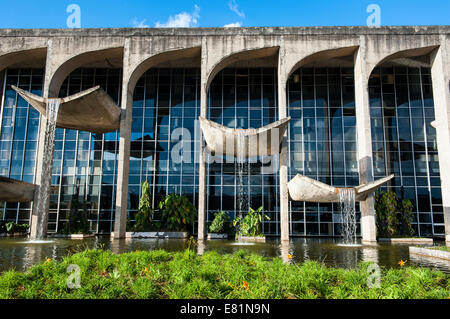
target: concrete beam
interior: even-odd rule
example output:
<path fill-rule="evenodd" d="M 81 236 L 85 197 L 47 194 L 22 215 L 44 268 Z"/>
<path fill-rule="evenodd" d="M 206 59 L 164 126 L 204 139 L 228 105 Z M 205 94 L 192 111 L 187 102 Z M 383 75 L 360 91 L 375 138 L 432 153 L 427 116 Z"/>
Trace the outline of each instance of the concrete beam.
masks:
<path fill-rule="evenodd" d="M 281 145 L 279 156 L 280 196 L 279 202 L 280 212 L 280 237 L 282 242 L 289 241 L 290 236 L 289 227 L 289 205 L 288 182 L 288 149 L 287 130 L 285 129 L 282 136 Z M 281 120 L 287 117 L 287 109 L 286 86 L 288 78 L 286 64 L 286 46 L 284 37 L 280 37 L 280 45 L 278 53 L 277 83 L 278 95 L 278 115 Z M 288 122 L 290 121 L 290 116 Z"/>
<path fill-rule="evenodd" d="M 357 154 L 359 169 L 360 183 L 364 184 L 373 182 L 372 135 L 371 137 L 371 128 L 368 85 L 369 75 L 367 69 L 367 62 L 368 50 L 365 38 L 361 36 L 359 49 L 355 54 L 355 59 L 354 68 L 356 121 L 357 129 Z M 376 212 L 374 206 L 374 200 L 373 195 L 369 195 L 367 199 L 360 203 L 361 215 L 361 233 L 363 242 L 369 243 L 376 242 Z"/>
<path fill-rule="evenodd" d="M 61 102 L 57 119 L 57 127 L 61 128 L 85 131 L 96 133 L 105 133 L 117 130 L 120 126 L 120 119 L 121 111 L 114 101 L 99 85 L 92 88 L 70 96 L 69 97 L 61 98 Z M 23 90 L 14 86 L 12 88 L 45 117 L 46 115 L 46 105 L 48 98 L 41 97 Z"/>
<path fill-rule="evenodd" d="M 35 191 L 37 187 L 36 185 L 12 179 L 6 177 L 0 176 L 0 201 L 13 202 L 29 202 L 33 201 Z"/>
<path fill-rule="evenodd" d="M 450 166 L 448 162 L 450 157 L 450 63 L 450 40 L 446 36 L 441 36 L 441 44 L 440 48 L 435 50 L 431 55 L 432 68 L 431 68 L 433 88 L 433 95 L 434 101 L 436 134 L 441 182 L 442 200 L 444 215 L 446 245 L 450 246 Z"/>
<path fill-rule="evenodd" d="M 133 92 L 129 86 L 129 80 L 131 72 L 129 67 L 130 51 L 130 41 L 128 38 L 125 43 L 124 49 L 123 80 L 122 79 L 121 101 L 120 134 L 117 175 L 115 219 L 114 228 L 114 239 L 119 240 L 126 237 L 126 228 L 128 201 L 128 191 L 129 169 L 131 138 L 132 118 Z"/>
<path fill-rule="evenodd" d="M 206 209 L 206 200 L 207 196 L 206 181 L 206 149 L 203 135 L 201 132 L 200 142 L 199 180 L 198 207 L 198 226 L 197 235 L 200 242 L 206 240 L 206 218 L 207 214 Z M 207 103 L 208 81 L 207 69 L 208 59 L 208 46 L 206 38 L 202 38 L 201 57 L 201 77 L 200 86 L 201 84 L 200 93 L 200 116 L 206 119 L 207 111 Z"/>

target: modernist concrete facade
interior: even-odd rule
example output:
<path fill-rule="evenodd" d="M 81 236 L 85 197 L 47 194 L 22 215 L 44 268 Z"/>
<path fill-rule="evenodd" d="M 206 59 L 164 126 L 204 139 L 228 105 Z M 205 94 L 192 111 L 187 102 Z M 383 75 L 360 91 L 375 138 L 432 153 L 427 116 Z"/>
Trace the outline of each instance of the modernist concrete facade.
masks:
<path fill-rule="evenodd" d="M 377 27 L 255 28 L 132 29 L 37 30 L 0 30 L 0 70 L 15 68 L 40 67 L 45 69 L 42 94 L 43 98 L 57 98 L 62 84 L 71 72 L 81 67 L 121 67 L 120 131 L 115 202 L 115 213 L 114 238 L 124 238 L 126 230 L 131 133 L 133 113 L 133 96 L 136 85 L 143 74 L 151 68 L 193 66 L 200 69 L 200 116 L 208 119 L 208 100 L 209 88 L 216 75 L 228 67 L 248 67 L 269 65 L 276 68 L 277 108 L 278 120 L 289 117 L 286 89 L 290 78 L 300 68 L 307 66 L 353 66 L 356 130 L 356 151 L 360 185 L 374 181 L 369 80 L 374 69 L 386 63 L 411 67 L 427 66 L 431 68 L 436 126 L 436 138 L 439 161 L 441 190 L 446 240 L 450 242 L 450 146 L 450 26 L 431 26 L 427 27 Z M 283 139 L 280 157 L 278 200 L 281 240 L 289 240 L 289 219 L 288 173 L 289 167 L 288 132 Z M 207 168 L 205 164 L 206 150 L 201 149 L 198 176 L 198 236 L 200 240 L 206 238 Z M 361 234 L 364 241 L 372 242 L 376 240 L 374 200 L 370 195 L 361 205 Z M 41 185 L 43 129 L 41 124 L 34 184 Z M 33 208 L 31 223 L 40 213 Z"/>

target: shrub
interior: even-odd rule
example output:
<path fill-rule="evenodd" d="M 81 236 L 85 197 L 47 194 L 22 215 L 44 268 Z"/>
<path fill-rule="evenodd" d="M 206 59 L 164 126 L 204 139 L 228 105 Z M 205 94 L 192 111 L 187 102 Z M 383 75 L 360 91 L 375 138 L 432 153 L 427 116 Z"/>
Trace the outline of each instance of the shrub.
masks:
<path fill-rule="evenodd" d="M 152 222 L 153 210 L 151 206 L 151 201 L 150 186 L 147 180 L 142 183 L 142 193 L 139 204 L 138 211 L 135 217 L 135 224 L 132 230 L 139 231 L 147 231 L 151 230 L 152 226 Z"/>
<path fill-rule="evenodd" d="M 233 226 L 237 228 L 236 234 L 242 236 L 250 236 L 248 237 L 262 236 L 261 226 L 263 218 L 267 220 L 271 220 L 268 216 L 263 213 L 263 208 L 262 206 L 255 210 L 250 207 L 249 213 L 243 218 L 239 216 L 233 222 Z"/>
<path fill-rule="evenodd" d="M 0 230 L 0 233 L 5 232 L 10 233 L 8 234 L 17 233 L 25 233 L 28 231 L 29 225 L 27 224 L 18 224 L 14 222 L 9 222 L 3 221 L 3 230 Z"/>
<path fill-rule="evenodd" d="M 193 224 L 195 220 L 197 213 L 196 209 L 186 196 L 181 196 L 177 194 L 168 194 L 159 204 L 159 208 L 161 211 L 161 222 L 163 227 L 170 231 L 186 231 L 188 226 Z"/>
<path fill-rule="evenodd" d="M 229 217 L 225 211 L 220 211 L 215 214 L 215 217 L 209 228 L 209 232 L 212 233 L 228 233 L 229 229 L 230 218 Z"/>
<path fill-rule="evenodd" d="M 412 227 L 411 228 L 413 206 L 410 200 L 400 200 L 397 196 L 395 192 L 391 191 L 385 192 L 377 192 L 375 196 L 375 208 L 377 216 L 377 228 L 378 236 L 385 236 L 389 237 L 402 236 L 411 236 L 415 233 Z"/>

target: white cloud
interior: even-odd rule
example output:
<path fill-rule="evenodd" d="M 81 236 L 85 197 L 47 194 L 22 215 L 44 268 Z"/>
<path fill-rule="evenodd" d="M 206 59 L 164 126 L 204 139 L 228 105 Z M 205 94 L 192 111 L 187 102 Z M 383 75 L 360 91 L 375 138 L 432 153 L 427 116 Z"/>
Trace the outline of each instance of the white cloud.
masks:
<path fill-rule="evenodd" d="M 245 15 L 244 11 L 239 11 L 239 7 L 235 0 L 230 0 L 228 3 L 229 9 L 238 15 L 239 17 L 244 18 L 245 18 Z"/>
<path fill-rule="evenodd" d="M 195 5 L 194 7 L 194 11 L 191 13 L 183 12 L 179 13 L 174 16 L 170 16 L 167 22 L 165 23 L 156 22 L 155 27 L 160 28 L 181 28 L 194 27 L 198 25 L 198 19 L 201 18 L 199 14 L 200 10 L 199 6 Z"/>
<path fill-rule="evenodd" d="M 149 25 L 145 24 L 146 20 L 147 19 L 141 20 L 143 21 L 138 21 L 137 18 L 134 18 L 131 22 L 132 27 L 137 28 L 149 28 Z"/>
<path fill-rule="evenodd" d="M 242 25 L 242 23 L 240 22 L 234 22 L 236 23 L 232 23 L 224 25 L 225 28 L 236 27 L 241 27 Z"/>

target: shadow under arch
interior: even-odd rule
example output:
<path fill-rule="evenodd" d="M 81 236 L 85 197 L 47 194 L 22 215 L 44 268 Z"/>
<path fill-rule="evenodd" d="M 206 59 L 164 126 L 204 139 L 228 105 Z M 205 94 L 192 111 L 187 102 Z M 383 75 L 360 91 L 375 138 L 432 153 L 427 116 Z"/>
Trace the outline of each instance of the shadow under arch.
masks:
<path fill-rule="evenodd" d="M 71 58 L 58 67 L 58 68 L 54 73 L 50 81 L 48 92 L 48 97 L 58 97 L 60 89 L 65 79 L 69 76 L 71 72 L 80 67 L 86 67 L 95 65 L 97 67 L 108 67 L 106 68 L 122 66 L 123 62 L 123 57 L 124 47 L 115 47 L 106 49 L 91 51 L 79 54 Z"/>
<path fill-rule="evenodd" d="M 31 49 L 17 51 L 8 53 L 0 56 L 0 72 L 7 68 L 12 68 L 16 67 L 25 68 L 44 68 L 46 63 L 47 51 L 47 47 L 43 47 L 39 48 Z"/>
<path fill-rule="evenodd" d="M 369 73 L 372 74 L 373 72 L 378 66 L 388 64 L 386 63 L 397 65 L 411 67 L 431 67 L 431 63 L 430 54 L 435 50 L 440 47 L 437 45 L 424 47 L 413 48 L 396 52 L 385 57 L 381 60 L 371 69 Z"/>
<path fill-rule="evenodd" d="M 208 92 L 210 85 L 218 73 L 227 67 L 231 66 L 238 63 L 243 63 L 258 60 L 271 59 L 271 58 L 275 60 L 271 61 L 265 61 L 265 63 L 274 64 L 278 65 L 278 58 L 279 46 L 271 46 L 273 47 L 268 47 L 253 49 L 244 50 L 230 54 L 219 61 L 211 70 L 208 75 L 208 79 L 206 85 L 206 92 Z"/>
<path fill-rule="evenodd" d="M 286 79 L 289 79 L 292 74 L 297 70 L 302 67 L 307 65 L 314 66 L 323 66 L 324 60 L 327 66 L 334 66 L 332 65 L 341 66 L 354 66 L 354 53 L 358 50 L 359 46 L 351 46 L 349 47 L 345 47 L 327 50 L 316 52 L 303 58 L 295 64 L 287 74 Z"/>
<path fill-rule="evenodd" d="M 182 49 L 176 49 L 159 53 L 155 55 L 149 57 L 138 65 L 133 71 L 128 81 L 128 85 L 129 99 L 132 99 L 135 87 L 138 81 L 146 71 L 152 68 L 161 66 L 174 67 L 184 67 L 188 64 L 192 66 L 200 67 L 201 63 L 201 46 Z"/>

